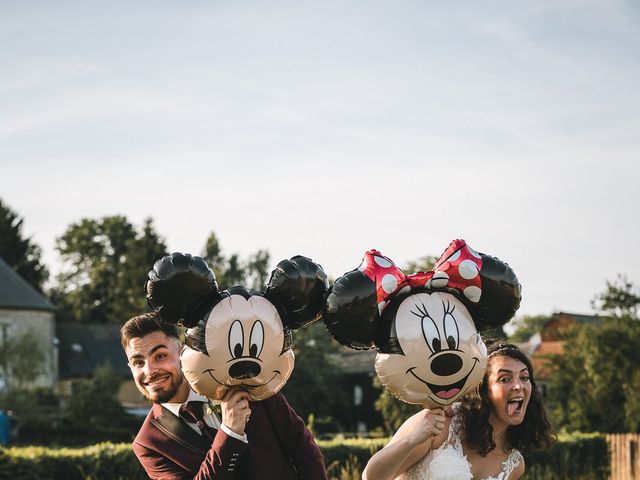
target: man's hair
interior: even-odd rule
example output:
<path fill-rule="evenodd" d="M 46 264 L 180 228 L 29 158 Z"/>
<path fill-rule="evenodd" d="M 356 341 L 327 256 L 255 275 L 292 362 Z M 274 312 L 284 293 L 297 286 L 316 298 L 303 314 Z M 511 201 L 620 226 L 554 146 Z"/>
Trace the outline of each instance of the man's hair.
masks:
<path fill-rule="evenodd" d="M 178 329 L 175 325 L 169 324 L 161 320 L 154 311 L 130 318 L 122 327 L 120 333 L 122 347 L 126 350 L 131 339 L 136 338 L 141 338 L 156 331 L 160 331 L 170 337 L 179 339 Z"/>

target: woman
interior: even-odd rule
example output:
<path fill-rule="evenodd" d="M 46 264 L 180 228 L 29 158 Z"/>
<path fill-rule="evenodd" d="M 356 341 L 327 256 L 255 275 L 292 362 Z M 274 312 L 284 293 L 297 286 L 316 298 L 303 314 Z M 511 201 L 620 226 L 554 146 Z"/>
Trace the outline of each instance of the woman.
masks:
<path fill-rule="evenodd" d="M 423 410 L 409 418 L 399 429 L 388 444 L 371 458 L 363 474 L 363 480 L 381 480 L 399 478 L 406 480 L 437 480 L 456 479 L 511 480 L 520 478 L 524 474 L 525 466 L 522 454 L 538 448 L 549 448 L 555 439 L 543 408 L 541 395 L 534 381 L 532 367 L 528 358 L 515 345 L 497 342 L 489 346 L 487 369 L 483 379 L 474 392 L 466 396 L 445 415 L 442 409 Z"/>

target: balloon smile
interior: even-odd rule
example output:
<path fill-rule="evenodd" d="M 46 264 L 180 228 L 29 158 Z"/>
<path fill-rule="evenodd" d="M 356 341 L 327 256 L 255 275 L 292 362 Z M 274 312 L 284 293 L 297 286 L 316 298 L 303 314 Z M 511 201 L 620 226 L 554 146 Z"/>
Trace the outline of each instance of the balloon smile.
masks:
<path fill-rule="evenodd" d="M 257 388 L 265 386 L 271 382 L 279 375 L 281 375 L 281 372 L 277 370 L 274 371 L 273 377 L 266 382 L 262 384 L 255 385 L 243 384 L 245 383 L 237 384 L 231 384 L 222 382 L 215 378 L 212 373 L 213 369 L 207 369 L 202 373 L 208 373 L 214 381 L 220 385 L 223 385 L 229 387 L 235 387 L 240 386 L 244 388 L 251 389 Z"/>
<path fill-rule="evenodd" d="M 405 372 L 411 374 L 418 380 L 424 384 L 440 399 L 446 401 L 459 394 L 462 390 L 468 378 L 479 361 L 477 358 L 474 358 L 474 363 L 469 372 L 459 381 L 446 385 L 439 385 L 428 382 L 416 375 L 413 370 L 418 367 L 411 367 Z"/>
<path fill-rule="evenodd" d="M 281 373 L 278 371 L 274 371 L 274 374 L 272 378 L 266 382 L 262 384 L 255 385 L 241 384 L 239 385 L 245 388 L 252 389 L 261 387 L 265 386 L 275 379 Z"/>

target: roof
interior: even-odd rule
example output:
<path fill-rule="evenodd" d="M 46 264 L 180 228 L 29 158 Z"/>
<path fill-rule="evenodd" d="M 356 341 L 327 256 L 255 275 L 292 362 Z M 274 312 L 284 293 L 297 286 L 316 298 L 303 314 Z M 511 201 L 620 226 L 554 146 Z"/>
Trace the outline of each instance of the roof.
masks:
<path fill-rule="evenodd" d="M 130 377 L 131 374 L 127 364 L 126 356 L 120 343 L 120 326 L 115 324 L 95 325 L 71 324 L 57 324 L 56 329 L 56 335 L 59 341 L 58 349 L 59 367 L 59 374 L 60 378 L 90 377 L 96 368 L 108 363 L 116 373 L 124 377 Z"/>
<path fill-rule="evenodd" d="M 56 309 L 46 298 L 16 272 L 0 257 L 0 309 L 37 310 L 52 311 Z"/>
<path fill-rule="evenodd" d="M 559 318 L 565 316 L 569 317 L 577 322 L 586 324 L 599 322 L 602 319 L 598 315 L 594 315 L 578 314 L 566 312 L 555 312 L 552 316 L 552 318 Z"/>
<path fill-rule="evenodd" d="M 341 351 L 330 355 L 331 357 L 340 368 L 341 372 L 346 373 L 365 373 L 373 375 L 375 372 L 374 367 L 377 351 L 376 349 L 364 350 L 353 350 L 346 347 L 341 347 Z"/>

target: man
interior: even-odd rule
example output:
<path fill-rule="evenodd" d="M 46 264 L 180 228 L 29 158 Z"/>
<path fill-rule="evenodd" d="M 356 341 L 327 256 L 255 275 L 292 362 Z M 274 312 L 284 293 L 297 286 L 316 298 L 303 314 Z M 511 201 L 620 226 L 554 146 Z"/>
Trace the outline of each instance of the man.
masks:
<path fill-rule="evenodd" d="M 133 443 L 133 450 L 151 479 L 182 479 L 287 480 L 291 479 L 326 480 L 327 476 L 321 452 L 303 422 L 280 393 L 262 401 L 249 404 L 248 395 L 241 390 L 229 391 L 221 402 L 221 419 L 213 410 L 208 400 L 191 390 L 180 369 L 180 354 L 181 346 L 176 327 L 162 322 L 155 314 L 149 313 L 129 319 L 121 329 L 121 340 L 137 388 L 153 405 Z M 189 413 L 184 412 L 196 401 L 204 402 Z"/>

